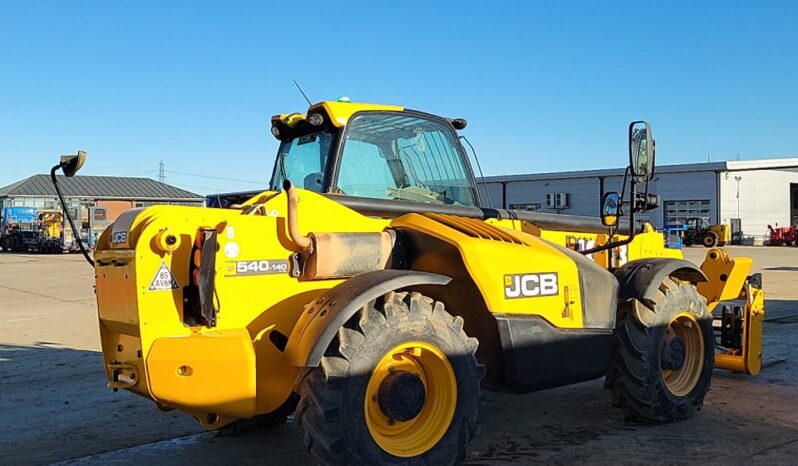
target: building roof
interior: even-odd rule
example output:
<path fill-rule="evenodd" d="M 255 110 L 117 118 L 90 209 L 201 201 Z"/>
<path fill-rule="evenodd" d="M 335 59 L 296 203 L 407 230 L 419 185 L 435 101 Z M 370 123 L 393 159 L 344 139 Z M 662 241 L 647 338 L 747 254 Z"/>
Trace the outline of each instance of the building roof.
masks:
<path fill-rule="evenodd" d="M 716 172 L 777 169 L 794 170 L 798 169 L 798 158 L 784 158 L 780 159 L 751 160 L 743 161 L 725 161 L 687 164 L 657 165 L 655 169 L 656 174 L 708 171 Z M 493 182 L 524 181 L 579 178 L 591 178 L 615 176 L 623 176 L 625 168 L 604 169 L 523 174 L 492 176 L 483 177 L 486 183 Z"/>
<path fill-rule="evenodd" d="M 204 201 L 203 196 L 147 178 L 129 177 L 95 176 L 76 176 L 69 178 L 58 174 L 57 179 L 64 197 L 75 197 L 97 199 L 132 200 L 161 200 Z M 57 196 L 49 175 L 37 174 L 0 189 L 0 196 Z"/>

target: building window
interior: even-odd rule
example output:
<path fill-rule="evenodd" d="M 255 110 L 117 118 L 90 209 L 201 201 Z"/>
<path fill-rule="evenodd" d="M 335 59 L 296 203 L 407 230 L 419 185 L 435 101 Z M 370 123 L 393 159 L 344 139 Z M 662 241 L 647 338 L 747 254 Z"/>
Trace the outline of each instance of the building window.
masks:
<path fill-rule="evenodd" d="M 539 211 L 541 208 L 541 203 L 519 203 L 515 204 L 510 204 L 509 207 L 510 210 L 531 211 Z"/>
<path fill-rule="evenodd" d="M 666 225 L 679 224 L 685 224 L 691 218 L 699 218 L 711 222 L 710 200 L 680 200 L 678 201 L 665 201 L 665 207 L 664 212 Z"/>

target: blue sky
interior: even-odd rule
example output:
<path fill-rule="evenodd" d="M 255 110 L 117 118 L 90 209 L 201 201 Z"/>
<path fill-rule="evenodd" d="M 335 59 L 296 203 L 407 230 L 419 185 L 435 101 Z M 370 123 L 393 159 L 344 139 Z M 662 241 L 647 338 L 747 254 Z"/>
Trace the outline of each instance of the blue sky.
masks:
<path fill-rule="evenodd" d="M 0 186 L 49 169 L 60 154 L 89 151 L 85 174 L 156 177 L 160 159 L 165 160 L 168 182 L 198 193 L 255 189 L 268 181 L 277 145 L 268 130 L 271 114 L 306 110 L 306 105 L 290 81 L 295 77 L 314 101 L 346 95 L 354 100 L 397 104 L 470 121 L 465 133 L 477 148 L 486 175 L 624 166 L 628 121 L 644 117 L 653 124 L 660 164 L 729 159 L 798 156 L 798 2 L 782 1 L 762 2 L 362 2 L 19 2 L 4 2 L 0 15 L 0 139 L 3 145 Z"/>

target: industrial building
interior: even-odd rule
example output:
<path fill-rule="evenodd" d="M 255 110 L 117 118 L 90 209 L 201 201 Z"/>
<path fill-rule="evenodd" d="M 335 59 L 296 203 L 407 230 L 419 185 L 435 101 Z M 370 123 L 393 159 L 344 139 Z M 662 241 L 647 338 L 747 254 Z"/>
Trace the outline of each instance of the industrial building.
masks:
<path fill-rule="evenodd" d="M 106 221 L 113 222 L 119 214 L 129 209 L 157 204 L 166 204 L 200 206 L 204 206 L 204 197 L 194 193 L 147 178 L 100 176 L 86 176 L 80 175 L 70 178 L 58 175 L 58 181 L 68 207 L 81 207 L 77 210 L 84 217 L 88 215 L 89 207 L 104 207 L 107 217 Z M 4 207 L 19 206 L 28 206 L 40 209 L 59 209 L 60 205 L 49 175 L 40 174 L 29 177 L 0 189 L 0 212 Z"/>
<path fill-rule="evenodd" d="M 712 223 L 724 223 L 732 225 L 733 229 L 739 224 L 743 237 L 760 237 L 767 233 L 767 224 L 785 226 L 795 222 L 798 215 L 798 158 L 764 160 L 732 161 L 657 166 L 655 176 L 650 184 L 650 191 L 659 194 L 662 202 L 658 208 L 642 215 L 658 229 L 666 225 L 684 223 L 688 218 L 701 217 Z M 624 169 L 619 169 L 594 170 L 485 177 L 484 182 L 487 193 L 483 192 L 483 203 L 500 208 L 596 216 L 599 212 L 601 193 L 608 191 L 621 191 Z"/>

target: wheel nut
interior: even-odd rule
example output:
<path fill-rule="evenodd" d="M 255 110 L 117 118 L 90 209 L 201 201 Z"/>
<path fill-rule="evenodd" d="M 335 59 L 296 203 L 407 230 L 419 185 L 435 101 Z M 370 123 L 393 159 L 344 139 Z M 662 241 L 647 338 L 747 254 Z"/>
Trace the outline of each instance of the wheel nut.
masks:
<path fill-rule="evenodd" d="M 419 415 L 424 407 L 426 399 L 426 388 L 418 375 L 402 370 L 392 372 L 381 382 L 378 393 L 378 400 L 380 409 L 385 416 L 389 418 L 389 426 L 396 420 L 403 422 L 413 419 Z"/>
<path fill-rule="evenodd" d="M 683 366 L 686 359 L 686 346 L 682 338 L 674 335 L 666 338 L 661 349 L 661 363 L 663 368 L 671 370 L 678 370 Z"/>

